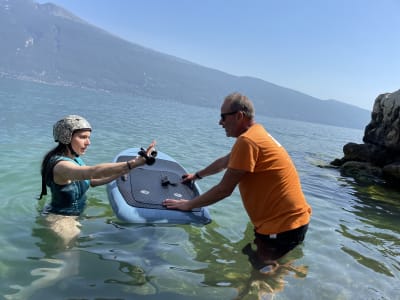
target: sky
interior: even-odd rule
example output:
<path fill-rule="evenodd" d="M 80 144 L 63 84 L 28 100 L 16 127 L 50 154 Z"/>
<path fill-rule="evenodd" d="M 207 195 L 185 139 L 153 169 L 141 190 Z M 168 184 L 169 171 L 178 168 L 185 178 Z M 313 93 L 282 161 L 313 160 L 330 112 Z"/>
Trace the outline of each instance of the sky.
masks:
<path fill-rule="evenodd" d="M 322 99 L 333 99 L 351 104 L 371 111 L 375 100 L 379 94 L 400 90 L 400 0 L 52 0 L 50 1 L 35 1 L 39 3 L 51 2 L 64 8 L 88 22 L 128 41 L 208 67 L 234 75 L 254 77 Z"/>

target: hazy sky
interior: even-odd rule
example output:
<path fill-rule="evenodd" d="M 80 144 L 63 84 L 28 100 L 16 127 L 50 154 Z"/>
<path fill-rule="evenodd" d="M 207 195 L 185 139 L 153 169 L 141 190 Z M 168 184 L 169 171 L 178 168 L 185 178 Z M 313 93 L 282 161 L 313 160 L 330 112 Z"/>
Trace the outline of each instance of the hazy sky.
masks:
<path fill-rule="evenodd" d="M 321 99 L 335 99 L 371 110 L 375 99 L 380 93 L 393 92 L 400 88 L 400 0 L 50 0 L 55 4 L 61 6 L 90 23 L 127 40 L 146 47 L 235 75 L 256 77 L 278 85 L 293 89 Z M 42 3 L 48 1 L 36 1 Z"/>

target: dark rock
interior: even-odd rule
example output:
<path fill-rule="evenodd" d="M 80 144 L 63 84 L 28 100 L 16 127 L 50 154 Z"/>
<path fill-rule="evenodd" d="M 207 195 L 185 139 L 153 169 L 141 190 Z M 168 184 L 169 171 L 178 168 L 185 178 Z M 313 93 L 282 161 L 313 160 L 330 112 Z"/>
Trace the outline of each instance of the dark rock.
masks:
<path fill-rule="evenodd" d="M 354 178 L 357 182 L 368 183 L 374 183 L 378 179 L 382 177 L 382 169 L 379 167 L 377 167 L 372 164 L 368 162 L 348 161 L 341 166 L 340 171 L 343 176 L 349 176 Z"/>
<path fill-rule="evenodd" d="M 382 179 L 388 182 L 398 184 L 400 181 L 400 89 L 396 92 L 379 95 L 375 100 L 370 123 L 366 126 L 363 139 L 364 144 L 350 143 L 344 145 L 343 150 L 344 156 L 340 159 L 336 159 L 331 162 L 331 165 L 339 167 L 342 174 L 346 176 L 353 176 L 356 180 L 367 181 L 378 181 Z"/>
<path fill-rule="evenodd" d="M 396 162 L 391 164 L 386 165 L 382 168 L 383 174 L 388 180 L 393 180 L 400 181 L 400 162 Z"/>
<path fill-rule="evenodd" d="M 388 93 L 380 95 L 376 98 L 371 116 L 371 122 L 366 126 L 363 141 L 365 143 L 378 145 L 386 148 L 391 151 L 397 152 L 400 151 L 400 90 L 394 93 Z"/>

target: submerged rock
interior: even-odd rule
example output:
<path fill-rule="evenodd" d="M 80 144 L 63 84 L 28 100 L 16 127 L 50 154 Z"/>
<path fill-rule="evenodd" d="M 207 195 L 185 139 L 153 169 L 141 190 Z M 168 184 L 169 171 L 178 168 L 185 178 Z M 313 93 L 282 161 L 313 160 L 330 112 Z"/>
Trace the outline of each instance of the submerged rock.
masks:
<path fill-rule="evenodd" d="M 331 162 L 331 165 L 339 167 L 342 174 L 360 179 L 370 181 L 383 180 L 388 183 L 398 184 L 400 181 L 400 90 L 393 93 L 387 93 L 379 95 L 375 100 L 370 123 L 366 126 L 363 139 L 364 144 L 359 144 L 350 142 L 343 147 L 344 156 Z"/>

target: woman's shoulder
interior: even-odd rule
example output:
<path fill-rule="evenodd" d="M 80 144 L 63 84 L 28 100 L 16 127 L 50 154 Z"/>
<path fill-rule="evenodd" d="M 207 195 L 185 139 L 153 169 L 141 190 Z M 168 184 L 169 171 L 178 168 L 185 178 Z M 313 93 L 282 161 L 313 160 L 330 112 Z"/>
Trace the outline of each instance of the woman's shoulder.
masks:
<path fill-rule="evenodd" d="M 50 161 L 54 164 L 56 164 L 61 161 L 77 162 L 72 159 L 68 157 L 59 155 L 56 155 L 52 156 L 52 157 Z"/>
<path fill-rule="evenodd" d="M 84 166 L 85 164 L 83 160 L 79 157 L 76 157 L 73 159 L 69 157 L 60 155 L 54 155 L 51 159 L 51 160 L 53 163 L 57 163 L 61 161 L 65 161 L 72 162 L 81 166 Z"/>
<path fill-rule="evenodd" d="M 57 161 L 66 160 L 71 161 L 71 159 L 65 156 L 59 155 L 55 155 L 51 157 L 52 162 L 53 161 Z"/>

